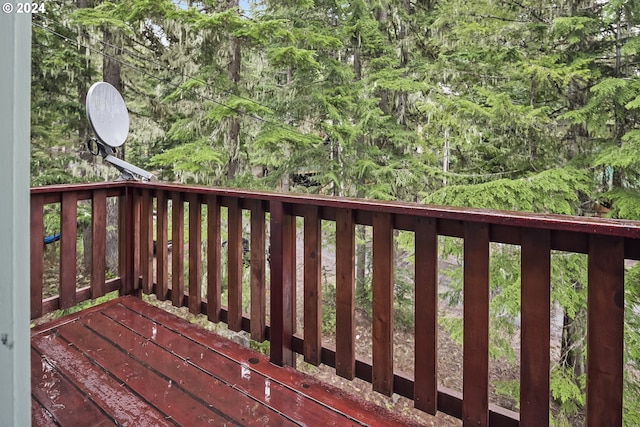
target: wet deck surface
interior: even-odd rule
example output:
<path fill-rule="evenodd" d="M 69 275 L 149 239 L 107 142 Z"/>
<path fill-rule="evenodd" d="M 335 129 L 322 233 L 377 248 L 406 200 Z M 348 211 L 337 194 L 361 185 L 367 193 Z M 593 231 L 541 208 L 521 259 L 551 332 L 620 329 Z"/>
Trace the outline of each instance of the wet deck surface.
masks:
<path fill-rule="evenodd" d="M 411 424 L 384 409 L 365 402 L 292 369 L 273 366 L 263 355 L 252 351 L 132 297 L 125 297 L 33 329 L 31 341 L 32 421 L 34 426 L 91 426 L 114 425 L 149 426 L 283 426 L 296 425 L 319 426 L 405 426 Z"/>

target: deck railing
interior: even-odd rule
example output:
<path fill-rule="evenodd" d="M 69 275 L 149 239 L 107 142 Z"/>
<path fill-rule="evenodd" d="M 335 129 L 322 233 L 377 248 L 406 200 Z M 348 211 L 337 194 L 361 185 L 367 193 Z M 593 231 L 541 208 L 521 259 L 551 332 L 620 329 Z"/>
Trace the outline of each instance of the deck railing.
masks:
<path fill-rule="evenodd" d="M 624 259 L 640 260 L 640 226 L 638 222 L 428 206 L 416 204 L 172 185 L 152 183 L 105 183 L 31 189 L 31 318 L 36 318 L 58 308 L 68 308 L 79 302 L 118 288 L 122 294 L 151 293 L 216 322 L 224 321 L 232 331 L 247 331 L 255 341 L 270 340 L 270 361 L 280 365 L 295 365 L 295 353 L 303 355 L 306 362 L 333 366 L 339 376 L 349 379 L 360 378 L 372 384 L 375 391 L 388 395 L 395 393 L 413 400 L 417 408 L 434 415 L 438 410 L 463 420 L 464 426 L 540 426 L 549 424 L 550 318 L 551 250 L 588 254 L 588 310 L 586 419 L 589 426 L 622 425 Z M 492 241 L 521 247 L 521 312 L 520 413 L 489 404 L 489 248 Z M 438 236 L 458 237 L 464 240 L 463 383 L 462 393 L 438 385 L 437 353 L 438 273 Z M 394 229 L 415 233 L 415 350 L 414 374 L 410 377 L 393 370 L 393 347 Z M 355 357 L 355 230 L 357 224 L 373 227 L 372 320 L 372 363 Z M 321 221 L 335 221 L 336 333 L 335 348 L 322 344 L 321 293 Z M 61 251 L 58 294 L 43 301 L 43 205 L 60 202 Z M 91 199 L 92 255 L 90 286 L 76 289 L 76 222 L 78 202 Z M 106 202 L 110 196 L 119 199 L 119 276 L 105 282 Z M 303 218 L 304 308 L 303 331 L 296 331 L 296 218 Z M 250 314 L 242 314 L 243 211 L 250 211 Z M 221 207 L 227 207 L 227 305 L 221 301 Z M 169 226 L 174 247 L 168 254 Z M 207 208 L 204 234 L 202 206 Z M 185 274 L 185 248 L 188 252 L 188 267 Z M 203 245 L 208 250 L 203 264 Z M 270 281 L 265 278 L 269 262 Z M 269 281 L 269 300 L 265 288 Z"/>

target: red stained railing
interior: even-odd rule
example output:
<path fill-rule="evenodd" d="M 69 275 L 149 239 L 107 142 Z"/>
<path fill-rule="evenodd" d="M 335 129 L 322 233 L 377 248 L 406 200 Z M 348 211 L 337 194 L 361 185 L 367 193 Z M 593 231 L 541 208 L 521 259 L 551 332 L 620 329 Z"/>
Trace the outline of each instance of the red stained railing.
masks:
<path fill-rule="evenodd" d="M 120 277 L 105 280 L 105 256 L 106 250 L 107 210 L 106 205 L 108 197 L 123 198 L 127 190 L 121 183 L 102 183 L 76 186 L 56 186 L 35 188 L 31 190 L 30 224 L 31 279 L 30 292 L 31 318 L 34 319 L 58 309 L 67 309 L 83 301 L 102 296 L 109 292 L 120 289 L 122 281 Z M 44 255 L 45 249 L 44 240 L 44 207 L 53 204 L 60 204 L 59 208 L 53 217 L 58 219 L 59 224 L 54 231 L 60 234 L 59 279 L 58 293 L 44 299 Z M 78 202 L 91 200 L 92 236 L 91 251 L 93 255 L 90 270 L 90 286 L 77 289 L 77 228 Z M 120 227 L 120 234 L 125 233 L 125 227 Z M 120 264 L 125 260 L 120 252 Z M 124 218 L 122 211 L 119 215 Z"/>
<path fill-rule="evenodd" d="M 622 424 L 623 325 L 624 302 L 624 259 L 640 260 L 640 222 L 427 206 L 415 204 L 158 184 L 112 183 L 32 189 L 31 211 L 31 318 L 120 288 L 120 293 L 155 293 L 159 299 L 170 299 L 175 306 L 188 306 L 191 313 L 205 313 L 212 322 L 225 321 L 231 330 L 249 332 L 255 341 L 269 340 L 272 363 L 293 365 L 295 352 L 304 355 L 305 362 L 334 366 L 337 374 L 348 379 L 358 377 L 373 384 L 373 389 L 390 396 L 393 392 L 414 400 L 416 407 L 433 415 L 439 410 L 462 420 L 465 426 L 549 425 L 550 312 L 551 250 L 588 254 L 587 424 L 593 426 Z M 489 246 L 492 241 L 521 246 L 521 369 L 520 414 L 488 404 L 489 364 Z M 437 385 L 438 236 L 452 236 L 464 239 L 464 322 L 463 393 Z M 393 230 L 415 232 L 415 320 L 415 366 L 412 378 L 395 372 L 393 364 Z M 372 363 L 355 358 L 355 225 L 373 226 L 372 332 L 373 338 Z M 336 348 L 321 345 L 321 224 L 322 220 L 336 222 Z M 43 205 L 61 202 L 60 294 L 43 301 Z M 76 290 L 76 213 L 78 200 L 92 200 L 93 256 L 89 287 Z M 109 196 L 120 200 L 120 277 L 104 282 L 105 202 Z M 304 327 L 301 334 L 296 332 L 296 218 L 304 218 Z M 250 211 L 250 315 L 242 313 L 242 279 L 243 266 L 242 211 Z M 227 276 L 228 298 L 226 307 L 221 300 L 221 206 L 227 207 Z M 201 283 L 203 274 L 202 206 L 206 206 L 206 283 Z M 270 259 L 270 315 L 267 323 L 266 252 Z M 171 203 L 172 252 L 168 253 L 169 199 Z M 187 294 L 185 290 L 185 236 L 188 253 Z M 154 270 L 154 230 L 157 254 Z M 155 231 L 152 213 L 157 212 Z"/>

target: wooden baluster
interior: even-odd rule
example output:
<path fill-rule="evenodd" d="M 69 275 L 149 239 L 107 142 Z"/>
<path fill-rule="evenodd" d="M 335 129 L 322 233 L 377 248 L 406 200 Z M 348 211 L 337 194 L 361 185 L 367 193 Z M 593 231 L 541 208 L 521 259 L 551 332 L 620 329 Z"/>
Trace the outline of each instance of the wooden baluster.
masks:
<path fill-rule="evenodd" d="M 285 206 L 283 220 L 283 282 L 283 304 L 285 308 L 283 314 L 284 325 L 283 332 L 283 342 L 286 348 L 285 352 L 289 354 L 289 348 L 291 348 L 290 355 L 286 357 L 286 364 L 295 368 L 296 364 L 296 355 L 292 348 L 292 339 L 293 335 L 296 331 L 296 217 L 289 212 L 290 207 Z"/>
<path fill-rule="evenodd" d="M 622 426 L 623 371 L 624 319 L 624 238 L 595 235 L 589 235 L 588 271 L 588 287 L 587 354 L 587 371 L 586 422 L 587 426 Z"/>
<path fill-rule="evenodd" d="M 77 194 L 74 192 L 65 192 L 62 194 L 61 215 L 60 282 L 60 309 L 64 309 L 72 307 L 76 302 L 76 277 L 77 263 L 76 259 L 77 223 Z"/>
<path fill-rule="evenodd" d="M 305 208 L 304 227 L 304 341 L 303 350 L 305 362 L 318 366 L 321 362 L 321 341 L 322 327 L 321 304 L 321 256 L 322 252 L 321 243 L 321 222 L 318 206 L 309 205 Z"/>
<path fill-rule="evenodd" d="M 189 293 L 189 311 L 193 314 L 200 314 L 202 298 L 201 283 L 202 261 L 201 247 L 202 240 L 201 236 L 202 220 L 201 206 L 198 194 L 191 193 L 188 195 L 189 209 L 189 283 L 188 289 Z"/>
<path fill-rule="evenodd" d="M 132 196 L 129 189 L 125 189 L 125 194 L 118 197 L 118 272 L 121 278 L 121 282 L 120 295 L 126 295 L 130 293 L 130 287 L 129 282 L 132 276 L 130 273 L 132 268 L 132 256 L 131 247 L 128 236 L 132 226 L 131 220 L 132 218 L 131 214 Z"/>
<path fill-rule="evenodd" d="M 230 330 L 239 332 L 242 328 L 242 285 L 243 263 L 242 219 L 242 210 L 236 197 L 230 200 L 228 208 L 228 239 L 227 243 L 228 253 L 228 316 L 227 323 Z"/>
<path fill-rule="evenodd" d="M 392 215 L 383 213 L 374 213 L 373 218 L 373 281 L 372 285 L 373 305 L 372 325 L 373 331 L 373 361 L 372 382 L 374 390 L 389 396 L 393 395 L 393 260 L 393 232 Z"/>
<path fill-rule="evenodd" d="M 207 206 L 207 310 L 208 319 L 216 323 L 220 321 L 221 305 L 220 299 L 221 287 L 220 280 L 221 256 L 220 245 L 221 247 L 220 226 L 220 207 L 217 196 L 212 195 L 208 195 L 206 200 Z"/>
<path fill-rule="evenodd" d="M 175 191 L 171 193 L 172 203 L 172 289 L 171 296 L 173 305 L 179 307 L 183 306 L 184 296 L 184 203 L 180 192 Z"/>
<path fill-rule="evenodd" d="M 339 209 L 336 214 L 336 374 L 352 381 L 355 374 L 355 267 L 355 230 L 354 211 L 350 209 Z"/>
<path fill-rule="evenodd" d="M 91 253 L 92 257 L 91 280 L 91 298 L 98 298 L 105 294 L 106 247 L 106 205 L 107 199 L 106 190 L 100 189 L 94 191 L 92 195 L 92 242 Z"/>
<path fill-rule="evenodd" d="M 285 206 L 282 202 L 270 201 L 271 268 L 271 291 L 270 310 L 271 320 L 270 339 L 271 343 L 270 350 L 270 359 L 273 364 L 295 366 L 295 359 L 292 347 L 292 336 L 294 328 L 295 318 L 293 310 L 293 288 L 295 284 L 292 278 L 291 263 L 291 256 L 295 257 L 295 249 L 291 244 L 291 234 L 295 232 L 295 223 L 292 216 L 285 210 Z"/>
<path fill-rule="evenodd" d="M 488 364 L 489 350 L 488 346 L 489 308 L 489 229 L 488 224 L 464 223 L 464 293 L 463 326 L 464 330 L 463 345 L 463 426 L 474 426 L 486 427 L 488 423 Z"/>
<path fill-rule="evenodd" d="M 132 281 L 133 286 L 132 291 L 138 296 L 140 296 L 141 258 L 141 220 L 142 200 L 140 196 L 140 190 L 136 189 L 131 189 L 131 193 L 133 198 L 132 214 L 133 222 L 133 233 L 126 238 L 131 239 L 133 263 L 133 283 Z"/>
<path fill-rule="evenodd" d="M 285 270 L 290 284 L 290 294 L 288 299 L 291 309 L 292 316 L 291 319 L 291 336 L 297 332 L 297 323 L 296 319 L 297 307 L 297 280 L 296 276 L 297 270 L 297 257 L 296 253 L 297 239 L 297 218 L 292 215 L 285 216 L 285 253 L 290 254 L 287 258 L 289 261 L 288 266 L 288 270 Z M 292 366 L 295 366 L 296 358 L 296 353 L 293 353 L 293 357 Z"/>
<path fill-rule="evenodd" d="M 142 190 L 140 199 L 141 205 L 140 232 L 140 265 L 142 276 L 142 291 L 146 294 L 152 293 L 153 281 L 153 210 L 152 199 L 150 190 Z"/>
<path fill-rule="evenodd" d="M 266 328 L 266 285 L 265 280 L 266 268 L 265 243 L 266 239 L 265 228 L 265 212 L 261 200 L 255 200 L 252 203 L 251 218 L 250 259 L 251 312 L 250 317 L 251 339 L 260 342 L 264 341 Z"/>
<path fill-rule="evenodd" d="M 125 194 L 119 198 L 119 268 L 122 279 L 122 283 L 120 291 L 120 295 L 127 295 L 134 294 L 138 288 L 139 266 L 140 250 L 139 246 L 140 236 L 140 201 L 135 189 L 131 188 L 125 188 Z"/>
<path fill-rule="evenodd" d="M 429 218 L 416 217 L 415 224 L 415 340 L 415 357 L 414 402 L 416 408 L 433 415 L 437 413 L 437 368 L 438 360 L 437 345 L 438 327 L 437 323 L 438 301 L 437 287 L 438 279 L 438 259 L 437 220 Z"/>
<path fill-rule="evenodd" d="M 522 229 L 521 256 L 521 309 L 522 315 L 521 338 L 520 408 L 520 416 L 521 426 L 549 426 L 549 381 L 550 359 L 550 234 L 549 230 L 531 229 Z"/>
<path fill-rule="evenodd" d="M 43 258 L 44 252 L 44 212 L 43 208 L 44 202 L 42 195 L 32 195 L 30 203 L 30 303 L 31 319 L 40 318 L 43 314 L 43 296 L 44 262 Z"/>
<path fill-rule="evenodd" d="M 157 282 L 156 293 L 159 300 L 166 300 L 168 295 L 168 209 L 167 196 L 165 192 L 161 190 L 157 192 L 157 215 L 156 232 L 157 236 L 156 243 L 156 284 Z"/>

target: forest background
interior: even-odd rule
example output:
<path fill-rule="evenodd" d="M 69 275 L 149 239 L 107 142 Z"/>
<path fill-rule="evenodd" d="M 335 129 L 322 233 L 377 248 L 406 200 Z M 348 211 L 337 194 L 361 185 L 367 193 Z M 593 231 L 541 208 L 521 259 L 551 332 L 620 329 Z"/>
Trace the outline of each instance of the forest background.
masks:
<path fill-rule="evenodd" d="M 189 183 L 588 216 L 640 219 L 640 1 L 546 0 L 357 0 L 201 1 L 141 0 L 119 1 L 81 0 L 48 0 L 33 16 L 32 79 L 32 186 L 106 180 L 117 176 L 85 149 L 91 133 L 84 112 L 85 93 L 94 81 L 105 80 L 122 92 L 131 115 L 131 131 L 125 150 L 118 154 L 133 164 L 155 172 L 162 180 Z M 553 254 L 552 300 L 562 322 L 562 342 L 551 372 L 551 397 L 557 407 L 553 422 L 559 425 L 578 419 L 584 404 L 586 256 Z M 511 336 L 519 310 L 519 253 L 512 247 L 492 249 L 492 356 L 514 359 Z M 640 267 L 629 264 L 626 276 L 625 360 L 625 424 L 640 425 Z M 452 305 L 460 302 L 462 286 L 460 273 L 449 271 L 451 286 L 441 297 Z M 366 301 L 368 268 L 358 266 L 359 299 Z M 456 258 L 462 252 L 460 242 L 444 241 L 442 256 Z M 460 338 L 462 327 L 457 319 L 442 319 L 451 336 Z M 366 257 L 367 230 L 358 229 L 358 253 Z M 505 385 L 503 392 L 517 396 L 517 386 Z"/>

